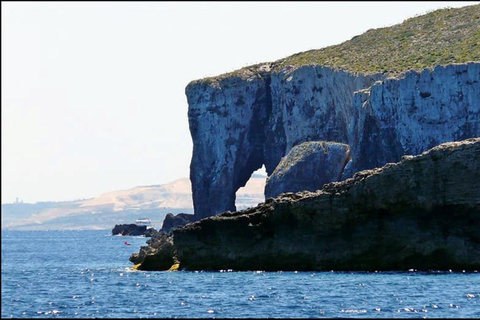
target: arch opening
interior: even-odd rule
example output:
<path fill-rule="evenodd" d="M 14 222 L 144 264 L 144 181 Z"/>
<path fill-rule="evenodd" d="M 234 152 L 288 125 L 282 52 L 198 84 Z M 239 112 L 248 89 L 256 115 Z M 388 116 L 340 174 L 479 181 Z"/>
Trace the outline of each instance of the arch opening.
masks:
<path fill-rule="evenodd" d="M 266 170 L 264 164 L 261 168 L 252 173 L 251 177 L 247 182 L 244 187 L 239 188 L 236 192 L 235 197 L 235 202 L 236 210 L 241 210 L 258 205 L 260 203 L 265 201 L 265 197 L 264 193 L 266 180 L 267 176 Z"/>

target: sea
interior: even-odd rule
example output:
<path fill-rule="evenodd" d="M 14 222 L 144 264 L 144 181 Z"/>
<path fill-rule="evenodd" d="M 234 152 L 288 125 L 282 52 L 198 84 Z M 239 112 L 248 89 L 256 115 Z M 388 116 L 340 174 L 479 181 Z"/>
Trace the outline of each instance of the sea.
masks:
<path fill-rule="evenodd" d="M 183 271 L 171 272 L 133 271 L 129 256 L 143 246 L 148 238 L 112 236 L 110 230 L 74 231 L 7 231 L 1 232 L 1 318 L 8 318 L 480 318 L 480 272 L 444 271 L 421 272 L 414 270 L 406 272 L 339 272 L 335 271 L 317 272 L 265 272 L 259 269 L 241 273 L 230 270 L 209 271 Z"/>

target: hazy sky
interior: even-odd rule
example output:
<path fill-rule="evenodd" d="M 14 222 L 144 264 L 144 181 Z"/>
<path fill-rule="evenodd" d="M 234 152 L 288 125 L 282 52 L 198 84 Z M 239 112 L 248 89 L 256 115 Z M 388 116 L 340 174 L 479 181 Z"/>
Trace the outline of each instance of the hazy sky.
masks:
<path fill-rule="evenodd" d="M 294 53 L 340 43 L 368 30 L 400 23 L 407 18 L 438 8 L 471 5 L 479 2 L 276 2 L 224 2 L 15 2 L 1 1 L 2 77 L 1 124 L 2 203 L 14 202 L 17 197 L 25 202 L 73 200 L 98 196 L 105 192 L 143 185 L 162 184 L 189 175 L 192 146 L 188 125 L 185 86 L 192 80 L 228 72 L 255 63 L 278 60 Z"/>

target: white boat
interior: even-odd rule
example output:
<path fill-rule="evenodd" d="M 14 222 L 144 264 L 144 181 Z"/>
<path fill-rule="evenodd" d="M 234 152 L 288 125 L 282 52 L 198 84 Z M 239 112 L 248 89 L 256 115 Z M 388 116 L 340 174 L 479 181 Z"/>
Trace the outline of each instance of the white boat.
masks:
<path fill-rule="evenodd" d="M 148 228 L 146 229 L 151 228 L 153 227 L 150 219 L 146 218 L 140 218 L 135 221 L 135 224 L 138 226 L 145 226 Z"/>

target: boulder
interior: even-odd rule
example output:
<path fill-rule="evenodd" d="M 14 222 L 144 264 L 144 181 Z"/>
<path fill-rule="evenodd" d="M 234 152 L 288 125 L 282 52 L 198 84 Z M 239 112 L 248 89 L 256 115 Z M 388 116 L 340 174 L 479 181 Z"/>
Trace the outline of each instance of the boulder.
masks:
<path fill-rule="evenodd" d="M 334 142 L 314 141 L 316 142 L 305 142 L 295 146 L 290 151 L 279 163 L 272 174 L 267 179 L 265 189 L 265 198 L 275 197 L 285 192 L 296 192 L 305 190 L 314 191 L 321 189 L 324 184 L 336 181 L 340 181 L 345 166 L 350 159 L 350 150 L 348 145 Z"/>

